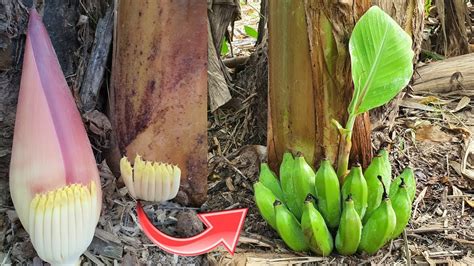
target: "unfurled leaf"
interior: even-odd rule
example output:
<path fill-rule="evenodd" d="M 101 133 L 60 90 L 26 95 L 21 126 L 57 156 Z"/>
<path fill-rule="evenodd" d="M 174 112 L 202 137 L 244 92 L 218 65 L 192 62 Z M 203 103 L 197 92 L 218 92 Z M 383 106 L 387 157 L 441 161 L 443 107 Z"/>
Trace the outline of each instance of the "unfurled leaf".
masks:
<path fill-rule="evenodd" d="M 349 48 L 351 56 L 352 74 L 355 89 L 353 98 L 349 107 L 349 113 L 354 114 L 359 114 L 387 103 L 407 85 L 413 73 L 412 61 L 414 54 L 411 48 L 412 41 L 409 35 L 387 14 L 377 6 L 373 6 L 363 15 L 357 23 L 352 33 L 349 44 Z"/>

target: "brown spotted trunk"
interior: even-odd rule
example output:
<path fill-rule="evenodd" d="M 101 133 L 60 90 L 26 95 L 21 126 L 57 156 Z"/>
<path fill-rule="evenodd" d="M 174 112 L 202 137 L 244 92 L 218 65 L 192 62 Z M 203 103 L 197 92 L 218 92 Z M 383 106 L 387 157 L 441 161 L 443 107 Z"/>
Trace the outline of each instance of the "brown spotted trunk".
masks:
<path fill-rule="evenodd" d="M 116 141 L 119 151 L 112 157 L 115 163 L 119 161 L 119 156 L 124 155 L 134 158 L 137 153 L 147 160 L 160 161 L 179 165 L 182 172 L 180 192 L 177 199 L 183 204 L 200 205 L 205 201 L 207 192 L 207 55 L 207 7 L 205 1 L 145 1 L 123 0 L 119 2 L 113 62 L 112 84 L 110 94 L 112 119 L 116 133 Z"/>
<path fill-rule="evenodd" d="M 275 169 L 281 161 L 282 155 L 287 150 L 302 152 L 309 163 L 315 167 L 323 156 L 335 162 L 339 151 L 339 134 L 331 120 L 335 119 L 344 125 L 347 118 L 347 107 L 351 99 L 353 90 L 348 43 L 354 24 L 370 5 L 369 0 L 343 1 L 316 0 L 296 1 L 269 1 L 269 105 L 268 140 L 269 161 Z M 367 166 L 372 156 L 370 136 L 370 121 L 367 113 L 357 118 L 354 129 L 351 159 Z"/>
<path fill-rule="evenodd" d="M 436 52 L 444 55 L 447 57 L 451 57 L 466 54 L 470 52 L 469 47 L 469 40 L 466 28 L 466 23 L 469 19 L 466 1 L 462 0 L 436 0 L 435 4 L 437 9 L 439 19 L 441 28 L 436 41 Z"/>

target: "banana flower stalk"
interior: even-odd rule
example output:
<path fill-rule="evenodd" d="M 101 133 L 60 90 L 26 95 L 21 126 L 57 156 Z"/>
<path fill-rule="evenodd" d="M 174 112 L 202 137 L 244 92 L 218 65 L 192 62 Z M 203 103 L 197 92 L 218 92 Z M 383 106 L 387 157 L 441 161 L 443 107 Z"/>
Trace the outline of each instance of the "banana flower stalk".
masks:
<path fill-rule="evenodd" d="M 101 210 L 101 191 L 100 180 L 92 149 L 74 100 L 65 79 L 48 35 L 39 15 L 35 10 L 31 10 L 26 40 L 22 74 L 16 117 L 10 169 L 10 191 L 14 205 L 23 226 L 30 235 L 32 243 L 40 258 L 52 264 L 76 264 L 82 254 L 91 243 Z"/>

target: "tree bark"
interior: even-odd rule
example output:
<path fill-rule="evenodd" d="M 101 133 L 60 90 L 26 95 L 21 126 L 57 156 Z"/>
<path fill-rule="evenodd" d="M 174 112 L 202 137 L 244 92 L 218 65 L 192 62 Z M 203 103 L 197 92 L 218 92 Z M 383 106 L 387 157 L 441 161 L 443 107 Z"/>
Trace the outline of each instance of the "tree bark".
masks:
<path fill-rule="evenodd" d="M 202 1 L 149 1 L 121 0 L 118 8 L 117 29 L 114 51 L 111 94 L 112 120 L 120 153 L 133 159 L 138 153 L 146 160 L 158 161 L 176 164 L 181 168 L 181 185 L 177 200 L 186 205 L 200 205 L 206 200 L 207 194 L 207 39 L 206 3 Z M 117 162 L 120 158 L 116 155 L 113 161 Z"/>
<path fill-rule="evenodd" d="M 211 112 L 213 112 L 226 103 L 232 98 L 230 93 L 223 69 L 223 63 L 220 58 L 218 52 L 214 46 L 209 21 L 208 24 L 208 84 L 209 104 L 209 108 Z"/>
<path fill-rule="evenodd" d="M 286 150 L 302 152 L 308 162 L 313 165 L 324 157 L 335 163 L 339 147 L 339 133 L 330 120 L 335 119 L 344 125 L 347 118 L 347 108 L 352 96 L 353 87 L 351 76 L 348 43 L 354 25 L 357 20 L 369 6 L 369 0 L 343 2 L 307 0 L 308 1 L 269 1 L 269 77 L 269 102 L 268 143 L 269 161 L 274 168 L 278 166 L 283 154 Z M 372 156 L 370 137 L 370 123 L 367 113 L 357 119 L 353 136 L 354 143 L 351 155 L 352 161 L 357 161 L 367 166 Z"/>
<path fill-rule="evenodd" d="M 441 29 L 436 42 L 436 47 L 435 51 L 448 57 L 466 54 L 469 53 L 469 42 L 465 24 L 467 17 L 467 7 L 464 0 L 436 0 L 436 6 L 438 10 L 438 17 L 440 21 Z"/>
<path fill-rule="evenodd" d="M 257 46 L 262 43 L 262 41 L 264 38 L 266 34 L 266 29 L 268 18 L 268 0 L 261 0 L 260 11 L 260 17 L 258 25 L 258 34 L 256 42 L 255 46 L 256 45 Z"/>
<path fill-rule="evenodd" d="M 209 38 L 208 44 L 209 74 L 208 86 L 210 109 L 212 113 L 218 108 L 228 102 L 231 98 L 230 89 L 233 86 L 232 79 L 228 70 L 221 60 L 220 51 L 223 39 L 227 31 L 228 26 L 236 20 L 240 19 L 240 5 L 238 0 L 208 0 Z M 221 82 L 224 77 L 225 82 Z"/>
<path fill-rule="evenodd" d="M 211 5 L 209 9 L 208 13 L 213 41 L 214 46 L 220 51 L 221 44 L 226 31 L 229 25 L 235 21 L 240 19 L 240 5 L 238 0 L 211 0 Z"/>

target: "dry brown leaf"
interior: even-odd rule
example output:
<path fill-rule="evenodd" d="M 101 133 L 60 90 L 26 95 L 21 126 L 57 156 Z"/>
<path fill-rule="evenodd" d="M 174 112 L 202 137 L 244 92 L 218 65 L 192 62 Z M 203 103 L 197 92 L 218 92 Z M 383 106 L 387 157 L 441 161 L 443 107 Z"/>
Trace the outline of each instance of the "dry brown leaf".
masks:
<path fill-rule="evenodd" d="M 474 139 L 472 138 L 468 140 L 465 151 L 462 157 L 463 158 L 461 162 L 461 171 L 463 175 L 471 179 L 472 180 L 474 180 L 474 169 L 469 169 L 469 166 L 472 166 L 471 162 L 469 160 L 471 154 L 474 154 Z"/>
<path fill-rule="evenodd" d="M 450 103 L 454 101 L 455 100 L 444 100 L 432 95 L 428 96 L 425 97 L 423 96 L 420 97 L 419 95 L 418 103 L 425 105 L 431 104 L 436 105 L 445 105 Z M 415 97 L 412 98 L 416 99 Z"/>
<path fill-rule="evenodd" d="M 463 193 L 460 189 L 455 186 L 452 186 L 453 194 L 451 195 L 456 196 L 462 196 L 463 194 Z"/>
<path fill-rule="evenodd" d="M 474 200 L 468 199 L 466 198 L 465 200 L 468 205 L 472 208 L 474 208 Z"/>
<path fill-rule="evenodd" d="M 229 178 L 226 178 L 225 182 L 227 187 L 229 190 L 230 191 L 235 191 L 235 187 L 234 187 L 232 178 L 228 177 Z"/>
<path fill-rule="evenodd" d="M 416 140 L 418 141 L 422 141 L 443 142 L 451 142 L 452 138 L 452 136 L 442 131 L 440 126 L 436 125 L 423 125 L 416 130 Z"/>
<path fill-rule="evenodd" d="M 422 104 L 419 103 L 406 100 L 402 100 L 400 104 L 400 106 L 407 108 L 415 109 L 432 112 L 436 111 L 436 109 L 432 107 Z"/>
<path fill-rule="evenodd" d="M 455 109 L 452 110 L 452 112 L 457 112 L 461 110 L 470 104 L 470 97 L 465 96 L 463 97 L 462 97 L 460 101 L 458 103 Z"/>
<path fill-rule="evenodd" d="M 452 162 L 451 160 L 450 165 L 460 177 L 461 176 L 464 174 L 462 174 L 461 165 L 460 163 L 453 161 Z"/>
<path fill-rule="evenodd" d="M 440 101 L 441 100 L 437 97 L 430 95 L 432 96 L 422 97 L 418 102 L 421 104 L 425 105 L 433 103 L 436 103 Z"/>

